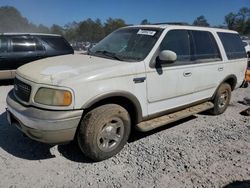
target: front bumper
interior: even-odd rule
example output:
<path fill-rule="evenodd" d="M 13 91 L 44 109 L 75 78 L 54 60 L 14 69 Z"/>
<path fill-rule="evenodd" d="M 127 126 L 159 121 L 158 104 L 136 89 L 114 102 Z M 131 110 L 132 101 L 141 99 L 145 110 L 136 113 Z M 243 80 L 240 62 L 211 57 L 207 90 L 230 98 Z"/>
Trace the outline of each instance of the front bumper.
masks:
<path fill-rule="evenodd" d="M 30 138 L 41 142 L 53 144 L 68 142 L 73 140 L 79 123 L 83 112 L 83 110 L 56 111 L 39 109 L 34 107 L 28 107 L 24 106 L 18 102 L 11 90 L 8 95 L 6 100 L 7 104 L 7 117 L 10 124 L 14 125 L 18 128 Z"/>

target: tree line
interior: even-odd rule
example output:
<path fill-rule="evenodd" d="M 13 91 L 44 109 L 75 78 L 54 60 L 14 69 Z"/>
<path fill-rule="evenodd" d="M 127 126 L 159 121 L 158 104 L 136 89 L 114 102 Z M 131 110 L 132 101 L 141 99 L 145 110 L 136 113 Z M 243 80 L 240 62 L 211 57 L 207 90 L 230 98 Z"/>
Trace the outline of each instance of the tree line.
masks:
<path fill-rule="evenodd" d="M 110 33 L 118 28 L 128 25 L 123 19 L 115 18 L 117 19 L 111 18 L 107 19 L 103 24 L 100 19 L 93 20 L 89 18 L 85 20 L 78 22 L 74 21 L 63 26 L 58 25 L 54 24 L 50 27 L 41 24 L 37 25 L 29 22 L 27 18 L 23 17 L 19 11 L 15 7 L 7 6 L 2 6 L 0 9 L 0 33 L 7 32 L 32 32 L 51 33 L 63 35 L 67 40 L 72 42 L 77 41 L 82 41 L 97 42 Z M 241 35 L 250 35 L 250 8 L 243 7 L 236 13 L 231 12 L 224 17 L 225 25 L 213 26 L 216 27 L 221 27 L 230 29 L 238 31 Z M 205 17 L 202 15 L 196 18 L 192 24 L 198 26 L 210 26 Z M 140 24 L 151 24 L 147 19 L 143 19 Z"/>

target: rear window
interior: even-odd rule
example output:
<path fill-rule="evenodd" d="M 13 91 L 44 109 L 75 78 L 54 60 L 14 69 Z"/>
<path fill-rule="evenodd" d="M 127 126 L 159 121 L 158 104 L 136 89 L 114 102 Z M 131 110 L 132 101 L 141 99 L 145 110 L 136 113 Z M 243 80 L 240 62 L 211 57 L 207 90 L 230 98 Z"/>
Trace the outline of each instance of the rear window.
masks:
<path fill-rule="evenodd" d="M 45 42 L 52 48 L 57 50 L 66 51 L 71 50 L 73 51 L 71 46 L 69 44 L 64 38 L 60 37 L 52 37 L 42 36 L 41 39 Z"/>
<path fill-rule="evenodd" d="M 218 32 L 219 37 L 223 45 L 227 55 L 228 59 L 234 59 L 245 58 L 247 57 L 245 49 L 242 41 L 239 35 L 234 33 L 228 33 Z"/>
<path fill-rule="evenodd" d="M 196 60 L 203 59 L 220 59 L 220 54 L 215 40 L 213 36 L 210 32 L 204 31 L 194 31 L 193 29 L 192 33 L 194 41 L 195 47 L 194 59 Z"/>

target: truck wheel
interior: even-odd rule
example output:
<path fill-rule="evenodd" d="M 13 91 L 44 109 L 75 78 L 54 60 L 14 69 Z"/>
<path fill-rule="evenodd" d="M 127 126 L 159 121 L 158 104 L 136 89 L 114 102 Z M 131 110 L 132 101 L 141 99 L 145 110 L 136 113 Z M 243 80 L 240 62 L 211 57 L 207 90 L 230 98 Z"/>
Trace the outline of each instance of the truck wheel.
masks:
<path fill-rule="evenodd" d="M 77 138 L 79 146 L 82 152 L 89 158 L 95 161 L 99 161 L 104 160 L 113 156 L 117 154 L 124 146 L 126 144 L 130 134 L 131 124 L 130 117 L 126 109 L 125 109 L 119 105 L 115 104 L 105 104 L 107 105 L 100 106 L 87 113 L 83 118 L 79 126 L 80 126 L 78 131 Z"/>
<path fill-rule="evenodd" d="M 215 97 L 213 101 L 214 105 L 214 108 L 210 110 L 210 113 L 214 115 L 218 115 L 224 113 L 227 108 L 229 104 L 231 97 L 231 86 L 228 84 L 226 83 L 224 83 L 220 85 L 215 95 Z"/>

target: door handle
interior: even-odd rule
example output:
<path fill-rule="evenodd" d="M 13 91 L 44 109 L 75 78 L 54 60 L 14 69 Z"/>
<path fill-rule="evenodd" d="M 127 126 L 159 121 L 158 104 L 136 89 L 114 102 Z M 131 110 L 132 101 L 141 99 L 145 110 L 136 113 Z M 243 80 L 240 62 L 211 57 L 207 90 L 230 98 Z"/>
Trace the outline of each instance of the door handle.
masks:
<path fill-rule="evenodd" d="M 189 77 L 193 74 L 190 72 L 185 72 L 183 73 L 184 77 Z"/>
<path fill-rule="evenodd" d="M 218 70 L 219 71 L 223 71 L 225 69 L 223 67 L 219 67 Z"/>
<path fill-rule="evenodd" d="M 134 83 L 141 83 L 145 81 L 146 79 L 146 77 L 138 77 L 133 79 Z"/>

